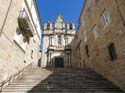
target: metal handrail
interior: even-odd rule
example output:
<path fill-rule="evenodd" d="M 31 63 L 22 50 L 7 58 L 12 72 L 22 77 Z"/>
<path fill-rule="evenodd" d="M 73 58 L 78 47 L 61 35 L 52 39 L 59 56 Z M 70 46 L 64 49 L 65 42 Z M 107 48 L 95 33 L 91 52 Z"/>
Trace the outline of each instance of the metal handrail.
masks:
<path fill-rule="evenodd" d="M 30 64 L 29 65 L 25 67 L 21 70 L 13 75 L 9 77 L 5 80 L 1 82 L 0 83 L 0 93 L 1 93 L 3 88 L 5 84 L 9 84 L 8 85 L 13 81 L 18 78 L 20 77 L 18 76 L 20 76 L 29 69 L 33 67 L 32 63 Z"/>

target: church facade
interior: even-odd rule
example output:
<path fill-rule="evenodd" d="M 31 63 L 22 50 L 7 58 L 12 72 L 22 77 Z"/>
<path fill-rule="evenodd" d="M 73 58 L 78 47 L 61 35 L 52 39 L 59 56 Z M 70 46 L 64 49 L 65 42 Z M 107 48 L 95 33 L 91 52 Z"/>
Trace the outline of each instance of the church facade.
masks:
<path fill-rule="evenodd" d="M 60 16 L 58 16 L 55 21 L 56 22 L 52 23 L 49 21 L 44 24 L 43 40 L 42 59 L 42 64 L 41 62 L 42 67 L 63 67 L 68 68 L 72 66 L 72 59 L 73 59 L 71 55 L 72 55 L 72 52 L 70 44 L 74 38 L 75 32 L 75 27 L 74 23 L 70 22 L 65 23 L 62 17 Z"/>

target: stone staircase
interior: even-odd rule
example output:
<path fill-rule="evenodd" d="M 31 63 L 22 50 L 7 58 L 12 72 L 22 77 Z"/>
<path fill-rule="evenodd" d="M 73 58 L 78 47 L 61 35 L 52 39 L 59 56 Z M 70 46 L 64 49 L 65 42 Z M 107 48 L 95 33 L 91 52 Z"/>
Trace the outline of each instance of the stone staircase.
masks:
<path fill-rule="evenodd" d="M 107 80 L 100 75 L 97 74 L 97 73 L 90 69 L 79 70 L 77 69 L 62 69 L 64 68 L 50 69 L 34 68 L 29 71 L 28 71 L 21 77 L 13 82 L 8 86 L 3 89 L 2 93 L 124 93 L 122 90 Z"/>

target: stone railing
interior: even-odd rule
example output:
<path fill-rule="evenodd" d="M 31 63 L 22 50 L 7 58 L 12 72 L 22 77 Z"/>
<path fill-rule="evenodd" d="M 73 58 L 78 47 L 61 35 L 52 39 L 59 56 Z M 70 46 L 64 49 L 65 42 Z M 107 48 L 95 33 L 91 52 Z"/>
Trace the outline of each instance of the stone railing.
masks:
<path fill-rule="evenodd" d="M 5 80 L 1 82 L 0 83 L 0 93 L 1 93 L 4 87 L 8 85 L 10 85 L 11 81 L 12 82 L 24 74 L 24 72 L 25 72 L 30 69 L 33 68 L 33 64 L 32 63 L 30 64 L 15 74 L 9 77 Z"/>

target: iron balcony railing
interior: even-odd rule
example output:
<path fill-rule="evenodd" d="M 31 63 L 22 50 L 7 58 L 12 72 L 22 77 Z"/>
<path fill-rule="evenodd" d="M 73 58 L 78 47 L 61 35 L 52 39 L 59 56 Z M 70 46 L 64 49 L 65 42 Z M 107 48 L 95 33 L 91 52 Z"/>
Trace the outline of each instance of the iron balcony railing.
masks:
<path fill-rule="evenodd" d="M 22 12 L 21 10 L 18 18 L 18 21 L 19 27 L 23 35 L 30 37 L 34 36 L 33 35 L 33 28 L 27 13 L 24 9 Z"/>

